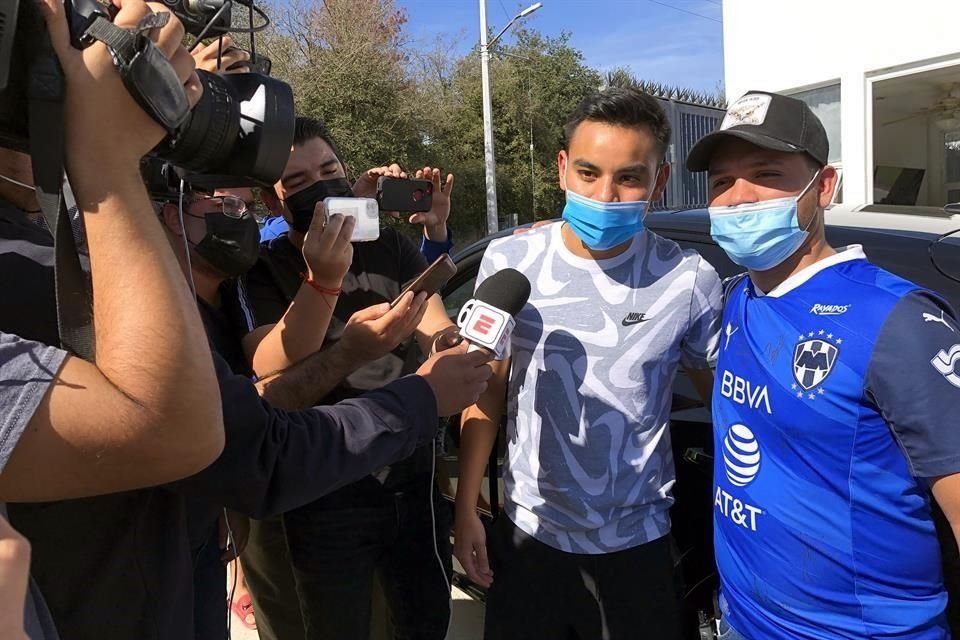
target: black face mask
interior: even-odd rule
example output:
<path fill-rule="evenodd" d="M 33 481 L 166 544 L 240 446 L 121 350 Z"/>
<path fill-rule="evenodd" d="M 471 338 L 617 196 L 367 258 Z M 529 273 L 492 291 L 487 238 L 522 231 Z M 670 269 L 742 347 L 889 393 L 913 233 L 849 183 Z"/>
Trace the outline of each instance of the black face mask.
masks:
<path fill-rule="evenodd" d="M 253 214 L 247 210 L 238 218 L 228 216 L 220 212 L 212 212 L 205 215 L 207 233 L 194 248 L 197 254 L 224 276 L 233 277 L 241 275 L 253 267 L 259 257 L 259 227 Z"/>
<path fill-rule="evenodd" d="M 328 180 L 321 180 L 298 192 L 288 197 L 285 202 L 292 216 L 291 228 L 304 234 L 308 230 L 312 221 L 316 204 L 328 197 L 354 197 L 348 181 L 344 178 L 337 178 Z"/>

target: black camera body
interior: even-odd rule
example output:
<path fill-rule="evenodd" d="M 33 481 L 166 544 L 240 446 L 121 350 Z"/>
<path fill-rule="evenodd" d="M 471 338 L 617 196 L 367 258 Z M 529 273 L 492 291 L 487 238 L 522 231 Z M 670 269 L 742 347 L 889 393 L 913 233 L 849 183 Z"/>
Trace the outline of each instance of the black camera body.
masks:
<path fill-rule="evenodd" d="M 199 71 L 204 93 L 183 121 L 152 152 L 185 170 L 187 179 L 215 186 L 271 186 L 280 178 L 293 143 L 295 116 L 292 90 L 286 83 L 258 73 L 219 75 Z M 59 73 L 59 65 L 49 63 L 53 53 L 46 32 L 46 24 L 34 0 L 0 0 L 0 146 L 29 152 L 30 100 L 38 80 L 33 70 L 38 61 L 45 61 L 48 73 L 51 67 Z M 112 20 L 108 10 L 95 0 L 65 0 L 74 46 L 81 48 L 93 42 L 87 30 L 97 19 Z M 192 32 L 205 28 L 201 22 L 223 7 L 223 0 L 167 0 L 167 4 Z M 150 92 L 151 86 L 139 90 Z"/>

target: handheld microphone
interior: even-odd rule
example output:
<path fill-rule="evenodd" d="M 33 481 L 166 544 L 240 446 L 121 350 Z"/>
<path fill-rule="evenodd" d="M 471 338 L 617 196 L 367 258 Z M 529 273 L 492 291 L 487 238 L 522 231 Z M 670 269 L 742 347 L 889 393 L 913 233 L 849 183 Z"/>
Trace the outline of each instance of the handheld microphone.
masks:
<path fill-rule="evenodd" d="M 514 269 L 507 268 L 499 271 L 485 280 L 477 289 L 473 298 L 463 306 L 458 316 L 458 324 L 461 335 L 471 343 L 470 351 L 483 348 L 491 352 L 496 360 L 501 360 L 506 355 L 510 337 L 515 324 L 514 316 L 522 309 L 529 299 L 531 288 L 529 280 L 521 273 Z"/>

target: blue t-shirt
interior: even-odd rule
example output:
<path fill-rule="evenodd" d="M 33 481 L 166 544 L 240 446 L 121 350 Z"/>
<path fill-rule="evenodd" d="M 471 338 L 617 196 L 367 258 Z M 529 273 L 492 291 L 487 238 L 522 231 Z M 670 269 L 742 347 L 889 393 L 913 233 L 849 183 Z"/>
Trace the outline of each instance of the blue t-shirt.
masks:
<path fill-rule="evenodd" d="M 260 238 L 262 243 L 265 243 L 289 232 L 289 225 L 283 217 L 278 216 L 268 218 L 260 230 Z"/>
<path fill-rule="evenodd" d="M 908 638 L 912 640 L 949 638 L 944 612 L 947 599 L 942 580 L 940 554 L 931 513 L 929 480 L 960 471 L 960 432 L 955 415 L 960 402 L 960 335 L 956 315 L 942 299 L 869 263 L 859 247 L 851 247 L 800 272 L 765 296 L 746 276 L 728 284 L 713 405 L 716 448 L 714 502 L 716 556 L 730 624 L 747 638 L 818 639 Z"/>

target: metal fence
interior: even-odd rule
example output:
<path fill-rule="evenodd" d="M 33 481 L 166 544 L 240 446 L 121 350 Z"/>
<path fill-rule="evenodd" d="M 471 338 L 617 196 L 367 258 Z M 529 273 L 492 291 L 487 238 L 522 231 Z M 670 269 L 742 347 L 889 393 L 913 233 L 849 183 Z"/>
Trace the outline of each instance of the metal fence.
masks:
<path fill-rule="evenodd" d="M 674 209 L 704 207 L 707 203 L 708 193 L 706 173 L 692 173 L 686 169 L 685 160 L 690 150 L 698 140 L 718 127 L 725 113 L 721 108 L 694 105 L 658 98 L 666 111 L 673 128 L 672 142 L 667 153 L 667 160 L 671 163 L 672 173 L 663 197 L 653 208 L 658 209 Z"/>

